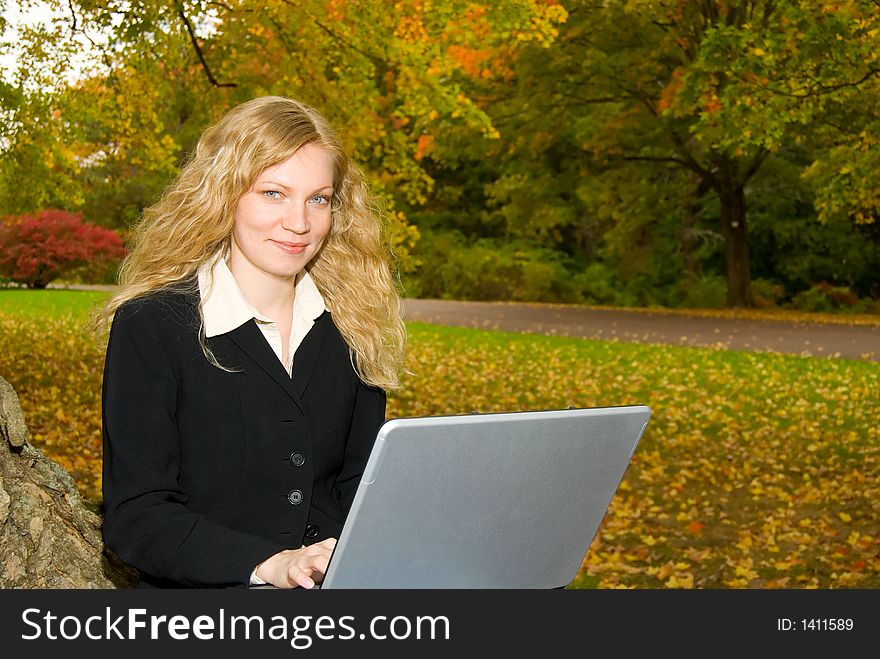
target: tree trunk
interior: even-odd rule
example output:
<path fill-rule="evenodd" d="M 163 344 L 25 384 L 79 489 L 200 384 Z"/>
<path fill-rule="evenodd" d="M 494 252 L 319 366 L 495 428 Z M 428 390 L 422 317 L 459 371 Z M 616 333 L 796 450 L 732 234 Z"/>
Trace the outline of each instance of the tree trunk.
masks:
<path fill-rule="evenodd" d="M 723 185 L 719 191 L 721 221 L 724 240 L 724 252 L 727 280 L 727 304 L 731 307 L 754 307 L 754 300 L 752 294 L 747 236 L 746 211 L 744 188 L 741 184 L 735 182 Z"/>
<path fill-rule="evenodd" d="M 96 510 L 91 510 L 78 493 L 69 473 L 28 443 L 29 434 L 16 393 L 9 383 L 0 376 L 0 588 L 118 588 L 132 587 L 136 581 L 136 572 L 125 566 L 110 552 L 104 548 L 101 531 L 102 519 Z"/>

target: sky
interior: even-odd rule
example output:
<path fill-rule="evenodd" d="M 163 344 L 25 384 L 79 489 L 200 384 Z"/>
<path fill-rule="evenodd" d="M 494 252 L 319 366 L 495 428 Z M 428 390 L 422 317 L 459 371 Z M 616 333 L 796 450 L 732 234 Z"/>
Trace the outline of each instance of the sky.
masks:
<path fill-rule="evenodd" d="M 51 25 L 51 21 L 54 16 L 65 16 L 51 10 L 45 3 L 38 2 L 22 10 L 17 0 L 9 0 L 3 15 L 9 23 L 1 41 L 14 43 L 17 41 L 18 25 Z M 18 57 L 13 47 L 12 52 L 0 52 L 0 77 L 7 82 L 13 82 Z M 83 54 L 71 61 L 70 79 L 75 79 L 89 61 L 90 43 L 79 35 L 77 39 L 81 46 L 80 52 Z"/>
<path fill-rule="evenodd" d="M 46 23 L 51 17 L 51 11 L 45 6 L 36 7 L 23 14 L 17 2 L 12 0 L 8 5 L 3 13 L 4 18 L 8 21 L 7 29 L 3 36 L 3 41 L 16 42 L 17 27 L 26 21 L 33 23 Z M 11 81 L 11 73 L 16 67 L 17 58 L 14 52 L 0 52 L 0 71 L 4 80 Z"/>
<path fill-rule="evenodd" d="M 17 26 L 42 24 L 50 27 L 53 18 L 65 19 L 64 28 L 69 31 L 70 23 L 70 10 L 65 2 L 58 11 L 53 11 L 46 2 L 39 0 L 28 0 L 26 8 L 22 11 L 19 0 L 6 0 L 6 7 L 2 14 L 8 22 L 8 26 L 0 41 L 15 44 L 17 40 Z M 76 80 L 84 70 L 101 61 L 96 48 L 92 43 L 107 43 L 107 36 L 89 29 L 89 40 L 81 34 L 74 35 L 79 55 L 69 62 L 68 82 Z M 14 79 L 18 57 L 13 47 L 12 52 L 3 52 L 0 47 L 0 78 L 11 83 Z M 211 34 L 216 26 L 210 8 L 198 17 L 191 17 L 191 21 L 198 37 Z M 117 26 L 123 19 L 122 14 L 114 14 L 112 23 Z M 82 20 L 78 14 L 77 19 L 78 25 L 82 27 Z"/>

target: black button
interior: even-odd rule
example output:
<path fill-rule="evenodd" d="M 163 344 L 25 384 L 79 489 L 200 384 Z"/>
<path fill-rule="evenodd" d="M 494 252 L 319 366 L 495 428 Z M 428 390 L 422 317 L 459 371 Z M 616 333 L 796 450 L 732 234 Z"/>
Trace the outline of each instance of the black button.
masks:
<path fill-rule="evenodd" d="M 305 537 L 310 538 L 314 538 L 318 536 L 320 530 L 318 525 L 311 524 L 307 526 L 305 530 Z"/>
<path fill-rule="evenodd" d="M 303 494 L 301 490 L 295 489 L 290 492 L 287 497 L 290 504 L 294 505 L 298 505 L 302 502 L 303 498 Z"/>
<path fill-rule="evenodd" d="M 303 465 L 305 461 L 305 457 L 299 452 L 295 452 L 290 455 L 289 459 L 292 465 L 296 467 L 299 467 Z"/>

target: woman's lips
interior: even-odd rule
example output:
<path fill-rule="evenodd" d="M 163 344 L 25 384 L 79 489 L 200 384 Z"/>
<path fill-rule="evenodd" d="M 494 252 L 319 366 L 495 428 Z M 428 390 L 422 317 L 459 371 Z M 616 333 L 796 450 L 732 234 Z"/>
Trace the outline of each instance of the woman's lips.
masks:
<path fill-rule="evenodd" d="M 291 254 L 301 254 L 305 250 L 309 243 L 297 243 L 282 241 L 278 241 L 272 240 L 273 243 L 286 253 Z"/>

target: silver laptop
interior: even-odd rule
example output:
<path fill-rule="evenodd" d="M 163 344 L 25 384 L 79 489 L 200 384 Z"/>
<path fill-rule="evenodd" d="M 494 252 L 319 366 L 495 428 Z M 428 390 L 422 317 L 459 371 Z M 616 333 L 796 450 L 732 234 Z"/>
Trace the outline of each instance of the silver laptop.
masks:
<path fill-rule="evenodd" d="M 382 425 L 322 585 L 322 589 L 359 588 L 411 589 L 498 588 L 545 589 L 562 587 L 573 581 L 652 414 L 646 406 L 618 407 L 393 419 Z"/>

